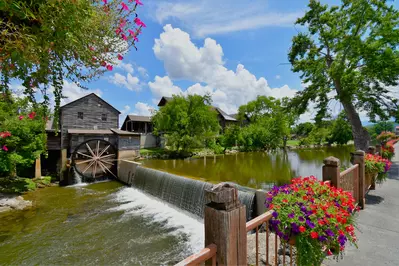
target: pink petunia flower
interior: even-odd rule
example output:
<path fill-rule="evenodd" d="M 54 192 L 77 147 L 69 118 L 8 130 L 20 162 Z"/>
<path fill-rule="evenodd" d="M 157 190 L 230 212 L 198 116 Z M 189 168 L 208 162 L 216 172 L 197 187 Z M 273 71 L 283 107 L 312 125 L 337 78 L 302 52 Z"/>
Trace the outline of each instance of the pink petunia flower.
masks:
<path fill-rule="evenodd" d="M 3 145 L 2 150 L 7 152 L 8 150 L 7 146 Z"/>
<path fill-rule="evenodd" d="M 23 120 L 24 116 L 20 115 L 19 118 L 19 120 Z"/>
<path fill-rule="evenodd" d="M 124 3 L 123 2 L 121 3 L 122 9 L 123 10 L 129 11 L 129 7 Z"/>
<path fill-rule="evenodd" d="M 108 65 L 106 66 L 107 70 L 112 71 L 113 70 L 113 66 L 112 65 Z"/>

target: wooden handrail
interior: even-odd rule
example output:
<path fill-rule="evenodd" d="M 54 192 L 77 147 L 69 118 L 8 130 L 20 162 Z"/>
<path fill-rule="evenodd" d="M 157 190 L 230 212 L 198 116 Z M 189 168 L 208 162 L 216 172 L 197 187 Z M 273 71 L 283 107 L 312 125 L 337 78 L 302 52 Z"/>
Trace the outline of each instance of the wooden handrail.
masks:
<path fill-rule="evenodd" d="M 265 222 L 266 222 L 270 220 L 272 216 L 273 210 L 270 210 L 264 213 L 265 214 L 260 215 L 255 218 L 251 220 L 246 223 L 246 230 L 247 232 L 254 229 Z"/>
<path fill-rule="evenodd" d="M 349 173 L 359 167 L 359 166 L 360 165 L 356 164 L 351 167 L 347 169 L 340 173 L 340 175 L 341 177 Z"/>
<path fill-rule="evenodd" d="M 199 252 L 199 253 L 191 255 L 182 261 L 175 265 L 176 266 L 191 266 L 198 265 L 212 258 L 212 266 L 216 266 L 216 260 L 217 246 L 214 244 L 210 244 Z"/>

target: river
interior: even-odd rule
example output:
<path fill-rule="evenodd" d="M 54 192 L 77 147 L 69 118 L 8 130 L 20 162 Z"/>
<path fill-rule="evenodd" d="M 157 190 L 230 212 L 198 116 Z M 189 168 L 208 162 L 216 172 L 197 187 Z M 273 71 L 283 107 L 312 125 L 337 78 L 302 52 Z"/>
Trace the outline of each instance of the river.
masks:
<path fill-rule="evenodd" d="M 0 214 L 0 265 L 159 265 L 172 264 L 202 248 L 204 239 L 203 225 L 200 220 L 134 188 L 126 187 L 115 181 L 84 184 L 66 187 L 50 187 L 27 193 L 23 198 L 33 201 L 35 207 L 26 211 L 17 211 Z M 351 146 L 298 150 L 268 154 L 263 152 L 247 153 L 186 160 L 147 160 L 142 162 L 146 166 L 181 175 L 216 183 L 222 181 L 232 181 L 244 186 L 256 188 L 267 188 L 272 184 L 280 184 L 289 182 L 290 178 L 299 175 L 315 175 L 321 177 L 322 162 L 325 157 L 333 155 L 341 159 L 344 165 L 349 165 Z"/>
<path fill-rule="evenodd" d="M 347 145 L 345 146 L 338 146 L 303 149 L 297 149 L 286 151 L 278 151 L 271 153 L 260 152 L 238 153 L 229 155 L 211 156 L 202 158 L 179 160 L 171 160 L 151 159 L 140 162 L 146 167 L 162 170 L 171 173 L 189 177 L 213 183 L 225 182 L 228 181 L 237 183 L 240 185 L 260 189 L 268 189 L 273 185 L 279 185 L 287 183 L 292 177 L 313 175 L 321 179 L 323 160 L 330 155 L 341 159 L 341 165 L 345 167 L 350 165 L 350 152 L 354 150 L 354 146 Z"/>
<path fill-rule="evenodd" d="M 33 201 L 35 207 L 27 211 L 17 211 L 0 214 L 0 265 L 157 265 L 174 263 L 199 250 L 203 245 L 203 226 L 202 222 L 133 188 L 125 187 L 115 181 L 68 187 L 51 187 L 38 190 L 27 194 L 23 198 Z"/>

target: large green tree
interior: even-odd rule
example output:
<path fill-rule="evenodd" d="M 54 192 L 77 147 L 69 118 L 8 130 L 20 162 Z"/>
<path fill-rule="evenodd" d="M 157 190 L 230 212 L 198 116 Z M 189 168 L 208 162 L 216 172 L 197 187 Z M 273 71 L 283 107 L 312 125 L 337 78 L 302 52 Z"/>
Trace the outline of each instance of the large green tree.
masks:
<path fill-rule="evenodd" d="M 369 143 L 369 133 L 364 129 L 359 114 L 360 110 L 366 112 L 372 121 L 377 118 L 384 119 L 394 116 L 399 119 L 398 106 L 398 100 L 393 98 L 389 86 L 398 86 L 399 64 L 399 53 L 397 49 L 399 42 L 399 12 L 390 5 L 387 0 L 342 0 L 340 6 L 329 7 L 315 0 L 310 0 L 309 9 L 303 17 L 298 19 L 296 24 L 307 28 L 307 32 L 300 33 L 293 38 L 292 45 L 289 55 L 289 60 L 292 65 L 292 71 L 300 73 L 306 88 L 298 93 L 291 105 L 301 113 L 305 112 L 310 102 L 315 102 L 318 112 L 316 119 L 320 120 L 326 115 L 331 95 L 342 104 L 351 125 L 356 148 L 366 150 Z"/>
<path fill-rule="evenodd" d="M 10 95 L 9 83 L 13 79 L 21 80 L 26 92 L 31 101 L 35 103 L 35 93 L 40 90 L 46 107 L 49 103 L 49 92 L 53 90 L 55 98 L 55 113 L 57 113 L 62 95 L 63 80 L 67 79 L 77 82 L 87 82 L 96 78 L 106 71 L 112 70 L 113 64 L 122 59 L 130 47 L 134 46 L 141 29 L 145 24 L 137 17 L 136 10 L 137 6 L 143 4 L 138 0 L 61 0 L 1 0 L 0 5 L 0 63 L 1 73 L 0 92 Z"/>
<path fill-rule="evenodd" d="M 330 134 L 327 140 L 330 144 L 335 143 L 341 145 L 346 144 L 351 140 L 353 139 L 351 126 L 349 123 L 345 113 L 341 112 L 337 118 L 333 121 L 331 126 L 330 127 Z"/>
<path fill-rule="evenodd" d="M 164 106 L 159 109 L 152 118 L 154 125 L 155 132 L 159 134 L 163 134 L 166 138 L 168 146 L 177 151 L 187 151 L 192 148 L 204 146 L 207 140 L 214 139 L 220 130 L 219 124 L 216 111 L 210 106 L 211 102 L 210 96 L 190 95 L 186 97 L 182 96 L 173 96 L 173 99 Z"/>

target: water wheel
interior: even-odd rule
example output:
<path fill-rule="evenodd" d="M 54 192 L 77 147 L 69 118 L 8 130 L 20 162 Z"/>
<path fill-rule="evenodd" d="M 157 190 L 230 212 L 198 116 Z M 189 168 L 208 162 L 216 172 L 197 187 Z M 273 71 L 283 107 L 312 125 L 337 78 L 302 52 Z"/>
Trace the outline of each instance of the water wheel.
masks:
<path fill-rule="evenodd" d="M 77 173 L 86 181 L 91 181 L 100 180 L 104 179 L 108 177 L 115 177 L 116 179 L 115 173 L 117 154 L 115 147 L 110 143 L 102 139 L 93 139 L 84 142 L 78 145 L 72 154 L 72 165 Z"/>

